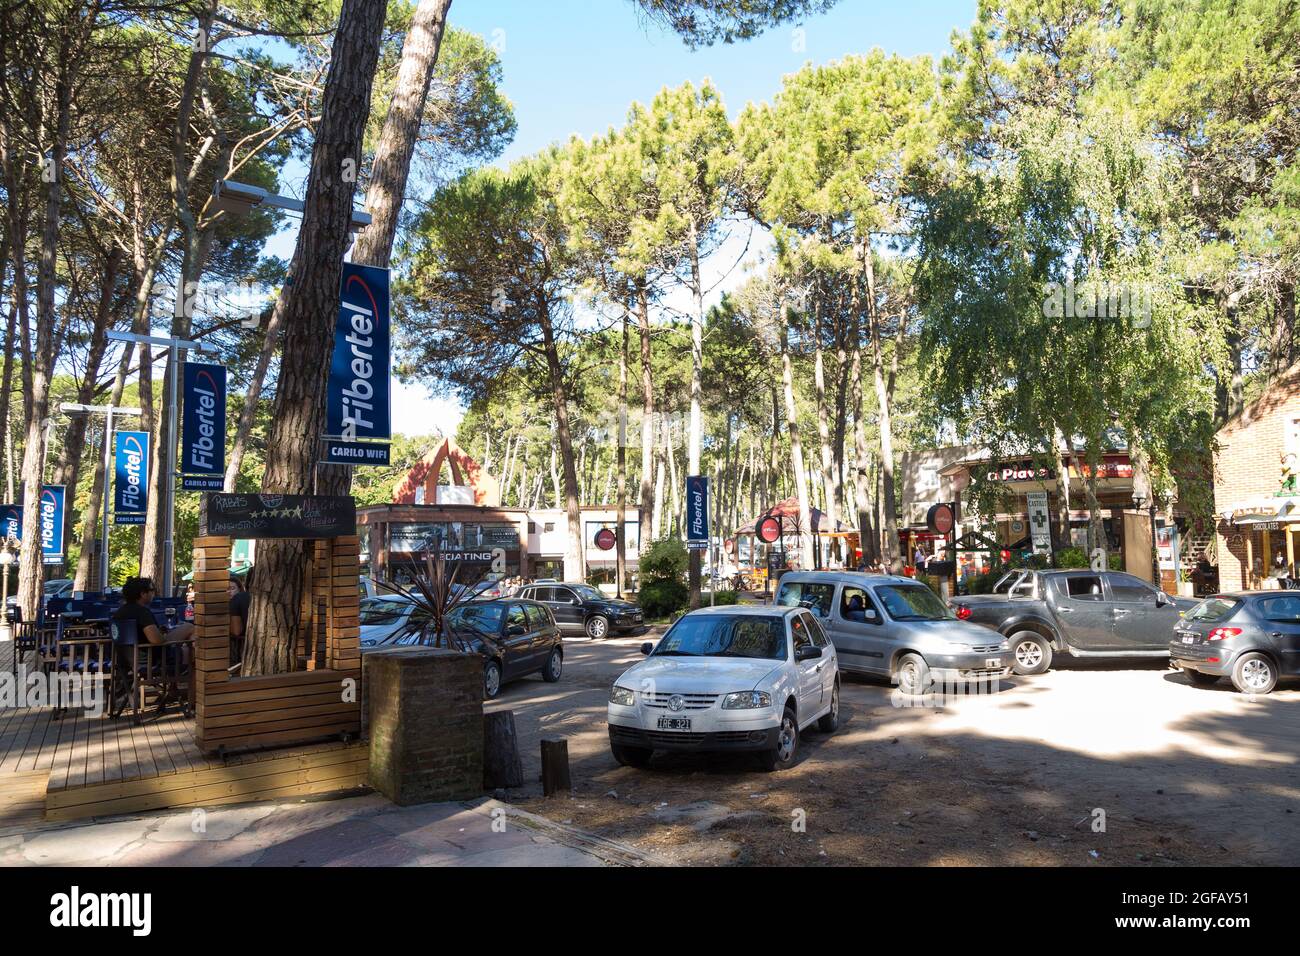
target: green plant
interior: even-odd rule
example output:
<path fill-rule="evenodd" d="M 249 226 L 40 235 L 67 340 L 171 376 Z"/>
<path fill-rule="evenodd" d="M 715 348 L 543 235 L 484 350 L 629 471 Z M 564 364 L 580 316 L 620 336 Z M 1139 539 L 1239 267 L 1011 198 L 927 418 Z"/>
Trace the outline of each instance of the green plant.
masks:
<path fill-rule="evenodd" d="M 727 589 L 715 591 L 712 595 L 712 604 L 716 606 L 733 605 L 738 604 L 739 591 Z"/>
<path fill-rule="evenodd" d="M 644 582 L 638 595 L 638 602 L 646 618 L 663 618 L 685 608 L 689 601 L 689 590 L 681 580 L 661 579 Z"/>
<path fill-rule="evenodd" d="M 1055 554 L 1056 567 L 1064 569 L 1089 567 L 1090 563 L 1087 556 L 1082 548 L 1074 547 L 1068 547 L 1057 550 Z"/>
<path fill-rule="evenodd" d="M 639 560 L 639 567 L 642 580 L 645 583 L 662 580 L 683 581 L 688 565 L 688 553 L 682 541 L 676 538 L 663 538 L 652 543 Z"/>

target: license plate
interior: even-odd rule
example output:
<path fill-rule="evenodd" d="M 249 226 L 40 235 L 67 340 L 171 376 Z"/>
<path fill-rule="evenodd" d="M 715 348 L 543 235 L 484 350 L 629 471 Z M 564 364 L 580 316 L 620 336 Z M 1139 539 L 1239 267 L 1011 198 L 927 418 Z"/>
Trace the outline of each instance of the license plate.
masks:
<path fill-rule="evenodd" d="M 692 721 L 688 718 L 679 718 L 659 717 L 657 723 L 658 730 L 690 731 Z"/>
<path fill-rule="evenodd" d="M 1190 635 L 1184 635 L 1182 638 L 1182 643 L 1186 644 L 1190 644 L 1194 643 L 1194 637 Z"/>
<path fill-rule="evenodd" d="M 986 659 L 985 664 L 985 668 L 990 669 L 999 669 L 1004 665 L 1000 659 L 992 658 L 994 659 Z"/>

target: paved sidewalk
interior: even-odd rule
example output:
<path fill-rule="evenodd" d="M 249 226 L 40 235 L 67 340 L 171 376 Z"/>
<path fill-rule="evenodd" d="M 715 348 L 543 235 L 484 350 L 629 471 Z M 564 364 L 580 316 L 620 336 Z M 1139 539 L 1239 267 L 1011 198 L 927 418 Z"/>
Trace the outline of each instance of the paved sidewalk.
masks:
<path fill-rule="evenodd" d="M 48 865 L 87 866 L 559 866 L 643 865 L 660 861 L 618 843 L 595 837 L 492 800 L 397 807 L 376 794 L 341 799 L 180 811 L 54 826 L 0 836 L 0 866 Z"/>

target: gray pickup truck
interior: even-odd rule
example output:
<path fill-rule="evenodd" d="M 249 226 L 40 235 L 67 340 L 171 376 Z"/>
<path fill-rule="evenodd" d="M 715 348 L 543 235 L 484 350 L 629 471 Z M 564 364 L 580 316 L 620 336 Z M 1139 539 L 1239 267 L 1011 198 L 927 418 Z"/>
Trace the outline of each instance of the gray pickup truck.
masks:
<path fill-rule="evenodd" d="M 1010 572 L 998 581 L 992 594 L 957 596 L 948 602 L 958 619 L 989 627 L 1010 639 L 1015 674 L 1036 675 L 1049 669 L 1055 655 L 1064 653 L 1086 658 L 1167 657 L 1174 630 L 1184 612 L 1198 604 L 1196 600 L 1172 597 L 1133 575 L 1114 571 L 1021 569 Z"/>

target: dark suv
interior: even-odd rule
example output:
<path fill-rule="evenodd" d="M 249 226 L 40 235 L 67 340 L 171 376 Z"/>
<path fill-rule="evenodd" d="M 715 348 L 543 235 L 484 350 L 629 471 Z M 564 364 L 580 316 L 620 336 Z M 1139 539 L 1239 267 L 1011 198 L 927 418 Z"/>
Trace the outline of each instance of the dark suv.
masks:
<path fill-rule="evenodd" d="M 613 631 L 624 631 L 641 628 L 643 621 L 643 614 L 637 605 L 624 600 L 610 598 L 592 586 L 580 583 L 529 584 L 520 590 L 519 596 L 546 604 L 560 629 L 585 632 L 591 639 L 603 639 Z"/>
<path fill-rule="evenodd" d="M 1210 686 L 1226 675 L 1240 693 L 1266 695 L 1275 688 L 1279 677 L 1300 676 L 1300 592 L 1271 590 L 1218 594 L 1207 598 L 1186 614 L 1176 627 L 1170 644 L 1171 664 L 1183 672 L 1194 685 Z"/>
<path fill-rule="evenodd" d="M 445 623 L 451 639 L 465 650 L 479 653 L 484 659 L 484 694 L 487 699 L 495 698 L 504 684 L 538 672 L 547 683 L 560 680 L 563 666 L 562 636 L 548 609 L 538 602 L 514 598 L 470 601 L 453 609 Z M 414 626 L 390 642 L 391 646 L 433 644 L 432 636 L 421 627 Z"/>

